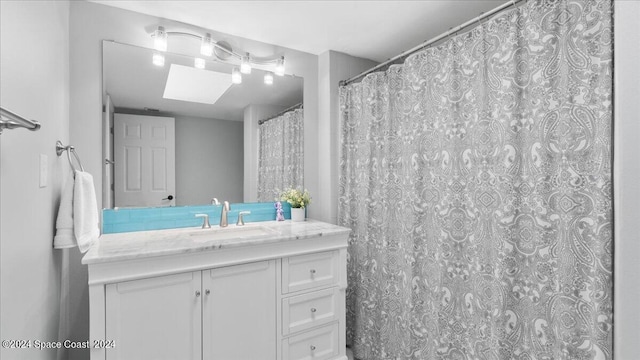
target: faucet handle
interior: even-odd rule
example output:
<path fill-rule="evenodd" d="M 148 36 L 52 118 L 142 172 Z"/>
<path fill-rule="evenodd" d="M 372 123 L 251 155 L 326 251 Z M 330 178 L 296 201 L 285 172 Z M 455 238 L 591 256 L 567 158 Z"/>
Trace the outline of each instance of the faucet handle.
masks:
<path fill-rule="evenodd" d="M 238 217 L 236 225 L 238 226 L 242 226 L 245 225 L 244 219 L 244 215 L 248 215 L 252 213 L 249 211 L 241 211 L 238 213 Z"/>
<path fill-rule="evenodd" d="M 211 226 L 209 222 L 209 215 L 207 214 L 195 214 L 196 219 L 201 217 L 204 218 L 202 226 L 203 229 L 207 229 L 212 227 Z"/>
<path fill-rule="evenodd" d="M 211 205 L 218 205 L 220 204 L 218 199 L 214 197 L 214 198 L 211 199 Z"/>

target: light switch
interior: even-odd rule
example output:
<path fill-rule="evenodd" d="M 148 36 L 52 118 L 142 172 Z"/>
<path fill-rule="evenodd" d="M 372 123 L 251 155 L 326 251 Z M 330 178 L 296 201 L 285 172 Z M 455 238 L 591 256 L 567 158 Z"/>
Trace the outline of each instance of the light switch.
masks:
<path fill-rule="evenodd" d="M 43 154 L 40 154 L 40 161 L 39 180 L 39 184 L 40 188 L 43 188 L 47 186 L 48 174 L 48 159 L 47 155 Z"/>

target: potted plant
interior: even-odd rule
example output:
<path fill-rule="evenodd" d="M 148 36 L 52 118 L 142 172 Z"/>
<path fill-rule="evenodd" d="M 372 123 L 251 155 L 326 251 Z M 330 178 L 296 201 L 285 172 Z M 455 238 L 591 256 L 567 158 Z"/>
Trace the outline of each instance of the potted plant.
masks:
<path fill-rule="evenodd" d="M 306 189 L 302 190 L 293 188 L 290 188 L 281 193 L 280 200 L 288 202 L 291 206 L 291 221 L 305 221 L 305 210 L 306 206 L 310 203 L 311 197 L 309 193 Z"/>

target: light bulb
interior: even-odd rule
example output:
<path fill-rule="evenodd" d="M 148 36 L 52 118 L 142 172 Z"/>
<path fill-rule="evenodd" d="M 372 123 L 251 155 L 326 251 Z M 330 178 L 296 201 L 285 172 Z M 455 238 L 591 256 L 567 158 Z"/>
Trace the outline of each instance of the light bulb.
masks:
<path fill-rule="evenodd" d="M 277 60 L 275 70 L 275 74 L 279 76 L 283 76 L 285 73 L 285 60 L 283 55 L 281 58 Z"/>
<path fill-rule="evenodd" d="M 165 56 L 159 53 L 154 53 L 153 58 L 153 64 L 160 67 L 163 67 L 165 62 Z"/>
<path fill-rule="evenodd" d="M 164 28 L 165 27 L 159 26 L 154 32 L 154 49 L 164 52 L 167 51 L 167 43 L 168 35 Z"/>
<path fill-rule="evenodd" d="M 240 70 L 236 67 L 234 67 L 232 71 L 232 83 L 235 84 L 241 84 L 242 82 L 242 76 Z"/>
<path fill-rule="evenodd" d="M 201 54 L 207 56 L 212 56 L 213 54 L 214 48 L 213 41 L 210 34 L 208 32 L 203 38 L 202 36 L 201 47 Z"/>
<path fill-rule="evenodd" d="M 245 74 L 249 74 L 251 73 L 250 54 L 248 53 L 246 53 L 246 55 L 242 57 L 241 61 L 241 65 L 240 69 L 241 73 Z"/>
<path fill-rule="evenodd" d="M 201 58 L 195 58 L 194 60 L 194 64 L 195 68 L 202 69 L 206 68 L 205 67 L 205 60 Z"/>
<path fill-rule="evenodd" d="M 264 76 L 264 84 L 267 85 L 272 85 L 274 80 L 273 75 L 273 73 L 269 72 L 267 72 Z"/>

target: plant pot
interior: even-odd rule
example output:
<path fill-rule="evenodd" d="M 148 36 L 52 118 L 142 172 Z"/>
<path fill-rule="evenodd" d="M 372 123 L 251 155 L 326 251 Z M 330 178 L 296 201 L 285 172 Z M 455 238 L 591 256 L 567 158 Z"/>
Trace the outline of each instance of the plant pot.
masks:
<path fill-rule="evenodd" d="M 305 208 L 291 208 L 291 220 L 294 222 L 300 222 L 305 221 L 306 211 L 305 213 Z"/>

